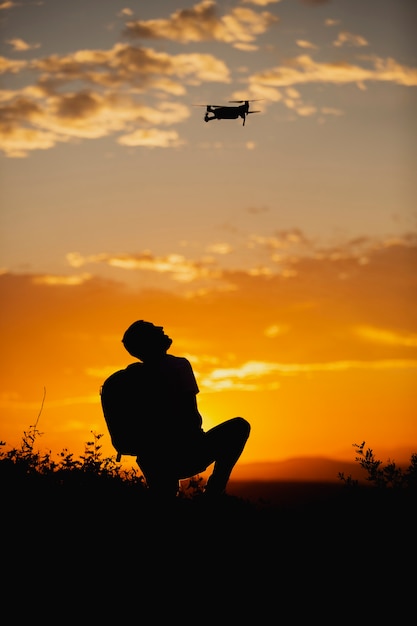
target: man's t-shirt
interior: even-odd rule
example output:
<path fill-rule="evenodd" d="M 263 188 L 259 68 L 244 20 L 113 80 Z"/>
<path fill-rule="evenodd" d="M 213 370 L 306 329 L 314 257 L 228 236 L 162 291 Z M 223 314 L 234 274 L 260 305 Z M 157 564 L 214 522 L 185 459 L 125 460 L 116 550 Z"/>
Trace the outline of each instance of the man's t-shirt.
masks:
<path fill-rule="evenodd" d="M 102 387 L 101 400 L 104 413 L 114 447 L 122 453 L 148 457 L 163 456 L 176 450 L 180 452 L 191 445 L 198 445 L 202 434 L 202 420 L 197 410 L 193 409 L 193 401 L 199 390 L 191 365 L 186 358 L 166 355 L 156 363 L 133 363 L 123 370 L 116 372 L 107 379 Z"/>
<path fill-rule="evenodd" d="M 141 378 L 137 390 L 143 385 L 143 393 L 146 400 L 146 409 L 138 397 L 141 409 L 145 409 L 144 420 L 151 421 L 154 426 L 165 429 L 175 437 L 180 436 L 185 436 L 201 430 L 201 418 L 196 411 L 192 411 L 193 398 L 198 394 L 199 390 L 191 365 L 186 358 L 170 355 L 166 356 L 155 364 L 141 363 Z M 132 364 L 128 368 L 135 368 L 137 364 Z"/>

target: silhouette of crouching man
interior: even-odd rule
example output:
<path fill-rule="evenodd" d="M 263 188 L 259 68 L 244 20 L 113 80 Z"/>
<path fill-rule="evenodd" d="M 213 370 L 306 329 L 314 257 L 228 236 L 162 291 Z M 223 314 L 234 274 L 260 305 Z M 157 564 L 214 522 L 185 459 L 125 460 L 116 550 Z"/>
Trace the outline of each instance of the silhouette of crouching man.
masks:
<path fill-rule="evenodd" d="M 224 494 L 232 471 L 244 448 L 250 433 L 250 424 L 243 417 L 234 417 L 204 432 L 202 426 L 202 417 L 199 412 L 196 399 L 199 389 L 190 362 L 185 358 L 166 354 L 173 340 L 165 334 L 163 327 L 142 320 L 133 323 L 124 334 L 122 342 L 128 353 L 142 362 L 129 365 L 124 372 L 129 372 L 127 391 L 128 398 L 120 398 L 121 403 L 128 403 L 130 412 L 138 423 L 137 463 L 143 474 L 150 492 L 158 498 L 174 498 L 179 490 L 179 481 L 201 473 L 214 463 L 213 470 L 207 481 L 204 493 L 205 497 L 215 497 Z"/>

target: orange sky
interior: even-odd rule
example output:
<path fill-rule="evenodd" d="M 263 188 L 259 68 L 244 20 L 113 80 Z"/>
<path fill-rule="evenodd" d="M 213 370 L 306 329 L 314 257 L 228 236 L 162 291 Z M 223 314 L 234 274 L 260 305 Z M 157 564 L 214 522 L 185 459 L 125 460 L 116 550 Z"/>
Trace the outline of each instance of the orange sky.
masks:
<path fill-rule="evenodd" d="M 37 417 L 47 390 L 38 428 L 44 433 L 38 445 L 56 454 L 65 447 L 78 456 L 93 433 L 101 434 L 104 454 L 113 454 L 100 407 L 99 388 L 106 376 L 131 362 L 120 341 L 124 331 L 137 318 L 163 325 L 174 341 L 170 353 L 190 358 L 200 387 L 199 404 L 206 428 L 239 414 L 249 419 L 253 429 L 240 463 L 275 461 L 292 457 L 317 456 L 354 460 L 353 444 L 365 440 L 379 458 L 402 460 L 417 450 L 417 269 L 416 161 L 417 59 L 414 26 L 417 8 L 416 0 L 264 0 L 132 2 L 122 0 L 56 1 L 52 2 L 0 2 L 0 16 L 4 34 L 0 41 L 0 163 L 2 172 L 0 226 L 0 334 L 3 358 L 0 367 L 0 439 L 13 447 Z M 239 119 L 204 122 L 204 105 L 256 99 L 244 127 Z"/>
<path fill-rule="evenodd" d="M 364 440 L 380 456 L 402 459 L 417 449 L 416 396 L 417 340 L 416 321 L 416 241 L 412 239 L 377 245 L 373 242 L 341 251 L 317 252 L 316 257 L 293 260 L 282 275 L 266 276 L 224 271 L 217 280 L 223 283 L 223 289 L 179 296 L 164 290 L 137 290 L 95 277 L 76 285 L 47 277 L 0 275 L 3 298 L 1 336 L 4 358 L 1 365 L 2 392 L 2 440 L 17 446 L 24 430 L 37 419 L 45 387 L 47 395 L 38 426 L 44 434 L 39 444 L 56 452 L 66 448 L 78 455 L 92 432 L 105 434 L 102 440 L 104 454 L 113 454 L 100 408 L 99 389 L 104 377 L 132 361 L 119 342 L 125 329 L 134 319 L 146 319 L 163 326 L 174 341 L 170 353 L 189 357 L 200 385 L 199 404 L 206 428 L 235 415 L 245 416 L 252 424 L 252 433 L 241 462 L 278 460 L 294 456 L 323 456 L 353 460 L 352 444 Z"/>

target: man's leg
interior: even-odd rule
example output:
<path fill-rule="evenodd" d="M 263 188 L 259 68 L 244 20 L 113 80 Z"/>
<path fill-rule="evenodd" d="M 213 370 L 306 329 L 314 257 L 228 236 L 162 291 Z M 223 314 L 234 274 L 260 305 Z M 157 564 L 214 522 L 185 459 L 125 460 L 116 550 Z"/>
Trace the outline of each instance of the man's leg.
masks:
<path fill-rule="evenodd" d="M 250 425 L 244 418 L 236 417 L 222 423 L 206 432 L 205 437 L 208 456 L 214 460 L 214 469 L 206 484 L 205 492 L 209 495 L 220 495 L 224 492 L 231 473 L 244 448 L 250 433 Z"/>
<path fill-rule="evenodd" d="M 158 500 L 168 500 L 176 497 L 179 490 L 179 481 L 176 476 L 172 474 L 171 468 L 165 465 L 159 466 L 151 466 L 151 464 L 142 462 L 137 457 L 137 462 L 142 472 L 149 490 L 150 494 Z"/>

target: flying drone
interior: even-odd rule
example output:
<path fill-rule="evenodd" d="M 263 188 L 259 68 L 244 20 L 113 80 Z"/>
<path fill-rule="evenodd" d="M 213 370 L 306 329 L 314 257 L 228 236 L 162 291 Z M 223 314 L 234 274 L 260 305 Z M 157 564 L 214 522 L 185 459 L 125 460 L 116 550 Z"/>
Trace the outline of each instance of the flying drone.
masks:
<path fill-rule="evenodd" d="M 258 110 L 252 111 L 249 110 L 249 103 L 257 100 L 233 100 L 228 102 L 239 104 L 239 106 L 207 105 L 194 105 L 197 106 L 206 106 L 206 112 L 203 121 L 208 122 L 215 119 L 219 120 L 224 119 L 236 119 L 240 117 L 243 119 L 243 127 L 245 124 L 246 116 L 253 113 L 262 112 Z"/>

